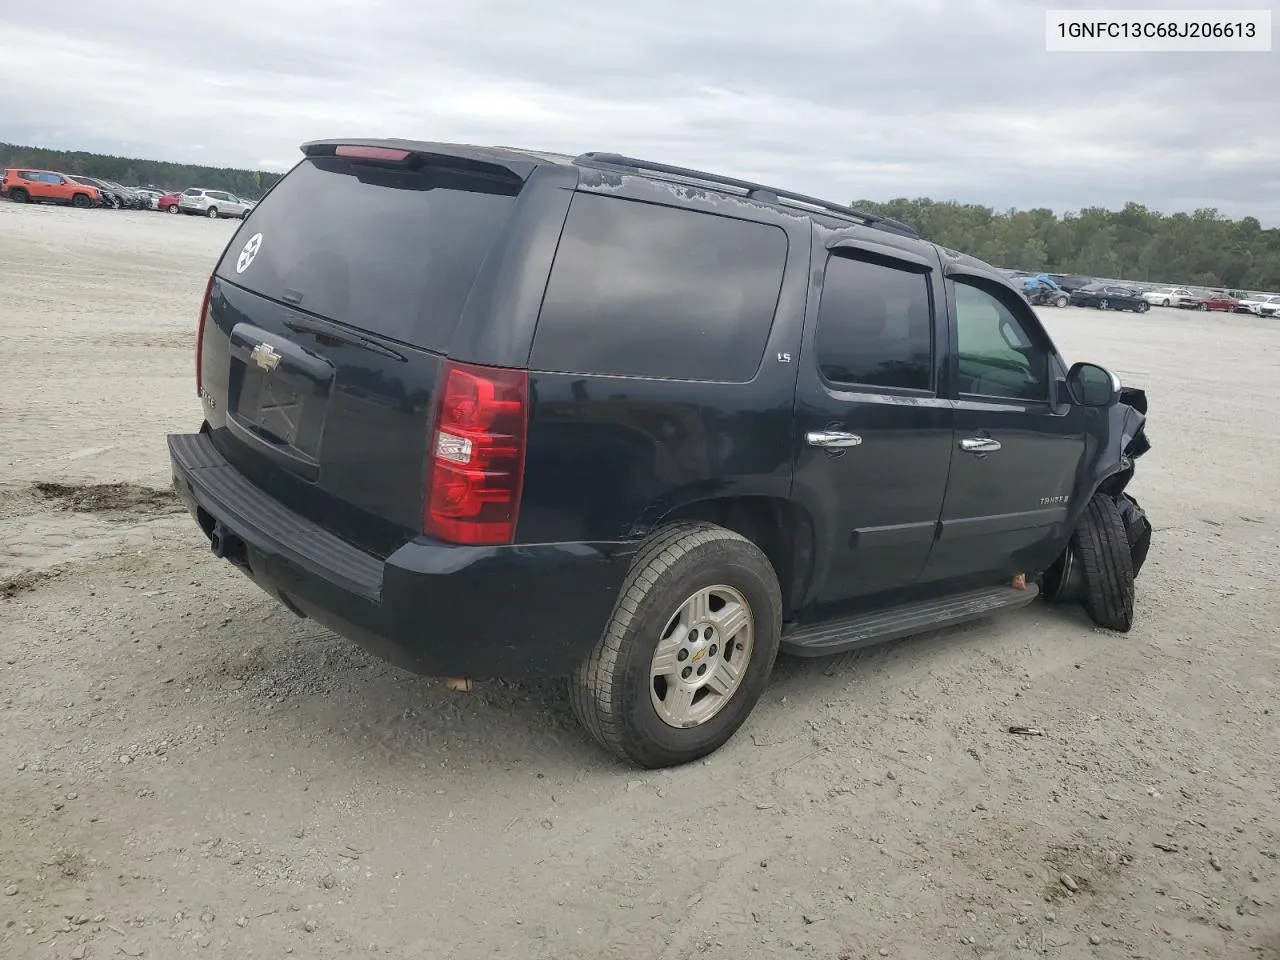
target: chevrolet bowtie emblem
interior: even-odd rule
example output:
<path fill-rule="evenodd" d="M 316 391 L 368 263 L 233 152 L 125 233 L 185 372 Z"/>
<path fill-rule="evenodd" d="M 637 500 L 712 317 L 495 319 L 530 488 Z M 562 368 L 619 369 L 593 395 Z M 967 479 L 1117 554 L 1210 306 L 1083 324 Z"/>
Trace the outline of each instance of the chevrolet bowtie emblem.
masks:
<path fill-rule="evenodd" d="M 268 343 L 260 343 L 251 351 L 250 359 L 267 373 L 276 369 L 280 360 L 280 356 Z"/>

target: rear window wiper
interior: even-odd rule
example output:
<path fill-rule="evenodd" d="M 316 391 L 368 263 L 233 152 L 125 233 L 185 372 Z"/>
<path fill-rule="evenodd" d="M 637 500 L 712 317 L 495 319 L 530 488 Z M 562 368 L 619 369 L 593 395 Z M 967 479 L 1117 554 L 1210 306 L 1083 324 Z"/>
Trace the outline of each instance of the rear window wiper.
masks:
<path fill-rule="evenodd" d="M 300 316 L 295 316 L 284 319 L 284 325 L 297 332 L 311 332 L 319 338 L 342 342 L 361 347 L 370 351 L 402 362 L 407 361 L 405 356 L 369 338 L 333 324 Z"/>

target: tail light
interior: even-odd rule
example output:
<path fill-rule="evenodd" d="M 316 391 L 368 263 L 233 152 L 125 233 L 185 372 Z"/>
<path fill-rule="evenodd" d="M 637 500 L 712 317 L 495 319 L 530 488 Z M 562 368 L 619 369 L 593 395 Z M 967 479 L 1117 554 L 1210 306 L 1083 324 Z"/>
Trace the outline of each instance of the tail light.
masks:
<path fill-rule="evenodd" d="M 211 274 L 207 282 L 199 313 L 195 357 L 197 396 L 203 397 L 202 382 L 202 351 L 206 320 L 208 314 L 212 288 L 215 276 Z"/>
<path fill-rule="evenodd" d="M 424 495 L 424 532 L 443 540 L 472 545 L 510 543 L 514 536 L 521 498 L 528 408 L 528 378 L 527 371 L 479 366 L 445 361 Z"/>

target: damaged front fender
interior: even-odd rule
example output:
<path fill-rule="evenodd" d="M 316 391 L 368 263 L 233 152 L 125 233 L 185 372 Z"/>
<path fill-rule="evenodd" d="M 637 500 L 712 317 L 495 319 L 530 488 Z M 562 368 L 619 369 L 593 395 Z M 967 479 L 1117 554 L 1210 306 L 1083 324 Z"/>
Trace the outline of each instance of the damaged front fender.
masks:
<path fill-rule="evenodd" d="M 1145 390 L 1125 386 L 1120 393 L 1120 402 L 1107 411 L 1106 441 L 1093 459 L 1095 466 L 1090 493 L 1103 492 L 1118 498 L 1132 478 L 1136 460 L 1152 448 L 1146 432 L 1147 411 L 1148 407 Z"/>

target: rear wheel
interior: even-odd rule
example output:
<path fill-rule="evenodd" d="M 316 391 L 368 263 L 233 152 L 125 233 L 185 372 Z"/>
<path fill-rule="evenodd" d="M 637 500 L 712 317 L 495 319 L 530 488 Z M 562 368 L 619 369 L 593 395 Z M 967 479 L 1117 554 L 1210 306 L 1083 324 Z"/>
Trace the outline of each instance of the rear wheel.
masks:
<path fill-rule="evenodd" d="M 1134 613 L 1134 560 L 1124 522 L 1116 501 L 1106 494 L 1098 493 L 1090 500 L 1073 536 L 1071 545 L 1079 561 L 1083 582 L 1083 606 L 1093 621 L 1104 628 L 1127 633 L 1132 625 Z M 1145 547 L 1142 555 L 1145 560 Z"/>
<path fill-rule="evenodd" d="M 1166 308 L 1170 307 L 1170 300 L 1166 298 L 1162 302 L 1162 306 Z"/>
<path fill-rule="evenodd" d="M 15 202 L 22 203 L 26 203 L 30 201 L 30 197 L 28 193 L 25 189 L 15 187 L 10 189 L 9 194 L 9 198 Z"/>
<path fill-rule="evenodd" d="M 219 215 L 218 211 L 216 207 L 211 207 L 206 211 L 206 216 L 211 219 L 216 219 Z"/>
<path fill-rule="evenodd" d="M 1144 313 L 1148 311 L 1150 305 L 1145 301 L 1140 301 L 1136 306 L 1136 312 L 1140 313 Z"/>
<path fill-rule="evenodd" d="M 570 699 L 577 716 L 595 739 L 611 753 L 640 767 L 653 768 L 681 765 L 711 753 L 729 740 L 746 719 L 763 692 L 778 651 L 781 623 L 781 597 L 776 575 L 761 550 L 741 535 L 710 523 L 681 522 L 659 530 L 638 553 L 620 593 L 613 616 L 595 650 L 570 681 Z"/>
<path fill-rule="evenodd" d="M 1204 311 L 1208 310 L 1208 306 L 1204 303 L 1198 303 L 1196 309 L 1199 311 Z"/>
<path fill-rule="evenodd" d="M 1068 304 L 1068 297 L 1064 295 L 1059 295 L 1053 301 L 1055 306 L 1059 308 L 1065 308 Z"/>
<path fill-rule="evenodd" d="M 171 205 L 167 209 L 168 214 L 178 214 L 181 212 L 178 205 L 176 203 Z"/>

